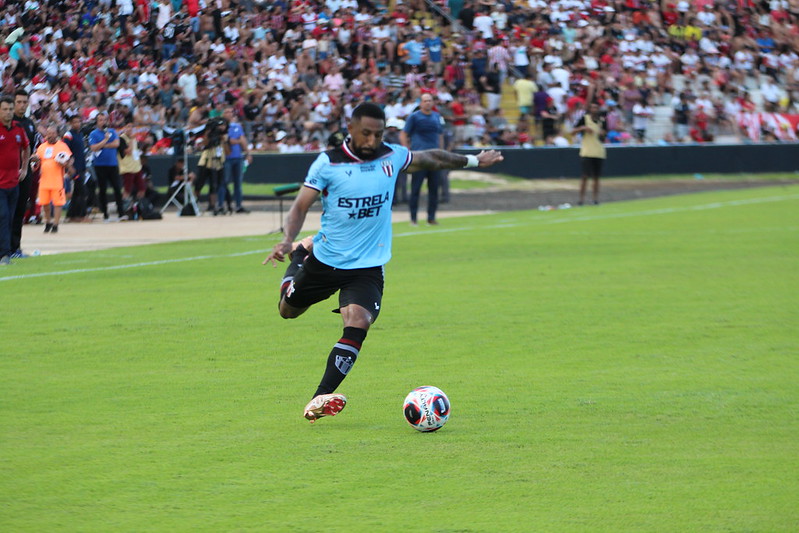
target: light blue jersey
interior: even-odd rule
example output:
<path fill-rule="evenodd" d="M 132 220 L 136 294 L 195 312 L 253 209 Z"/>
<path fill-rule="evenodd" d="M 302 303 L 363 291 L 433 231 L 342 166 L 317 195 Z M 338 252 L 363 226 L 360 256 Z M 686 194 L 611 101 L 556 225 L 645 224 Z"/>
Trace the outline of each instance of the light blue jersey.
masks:
<path fill-rule="evenodd" d="M 378 149 L 376 157 L 370 161 L 362 160 L 353 154 L 345 142 L 342 147 L 320 154 L 310 168 L 303 185 L 321 192 L 323 211 L 321 219 L 321 229 L 314 239 L 313 254 L 322 262 L 332 267 L 344 269 L 369 268 L 386 264 L 391 259 L 392 229 L 392 204 L 397 176 L 411 164 L 412 156 L 408 149 L 400 145 L 383 143 Z"/>

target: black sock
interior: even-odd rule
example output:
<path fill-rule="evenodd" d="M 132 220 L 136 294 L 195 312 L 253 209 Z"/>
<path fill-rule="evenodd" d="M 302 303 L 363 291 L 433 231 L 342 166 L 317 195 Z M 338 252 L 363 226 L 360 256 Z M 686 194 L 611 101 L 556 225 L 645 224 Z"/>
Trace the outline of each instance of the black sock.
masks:
<path fill-rule="evenodd" d="M 300 244 L 297 248 L 291 255 L 290 261 L 283 278 L 281 282 L 280 293 L 281 299 L 285 294 L 294 278 L 294 277 L 304 261 L 309 254 L 309 252 Z"/>
<path fill-rule="evenodd" d="M 345 327 L 343 331 L 343 335 L 333 348 L 328 358 L 326 369 L 322 379 L 314 395 L 327 394 L 334 392 L 344 379 L 356 361 L 357 357 L 367 333 L 364 329 L 352 327 Z"/>

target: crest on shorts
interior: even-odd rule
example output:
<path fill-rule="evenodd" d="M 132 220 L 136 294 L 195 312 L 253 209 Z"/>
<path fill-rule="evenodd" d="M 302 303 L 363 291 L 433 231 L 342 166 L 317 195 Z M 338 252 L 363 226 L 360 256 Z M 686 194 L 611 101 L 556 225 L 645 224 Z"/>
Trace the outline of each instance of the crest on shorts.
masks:
<path fill-rule="evenodd" d="M 381 163 L 381 167 L 384 173 L 390 178 L 393 174 L 393 165 L 391 161 L 389 160 L 385 160 Z"/>

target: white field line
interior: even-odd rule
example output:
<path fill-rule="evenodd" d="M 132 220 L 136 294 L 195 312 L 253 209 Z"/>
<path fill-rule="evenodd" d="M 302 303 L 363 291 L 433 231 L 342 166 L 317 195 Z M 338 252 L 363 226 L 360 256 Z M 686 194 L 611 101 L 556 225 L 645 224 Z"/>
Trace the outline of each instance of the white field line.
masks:
<path fill-rule="evenodd" d="M 665 208 L 623 213 L 600 213 L 592 215 L 551 219 L 539 219 L 534 222 L 542 224 L 555 224 L 643 216 L 648 216 L 714 209 L 747 205 L 776 202 L 799 199 L 799 195 L 784 195 L 750 199 L 735 200 L 684 207 Z M 77 269 L 0 277 L 0 282 L 44 277 L 126 269 L 210 259 L 226 258 L 268 253 L 270 251 L 262 249 L 236 253 L 217 255 L 205 255 L 190 257 L 102 267 Z M 417 231 L 397 233 L 393 236 L 400 238 L 423 234 L 459 232 L 480 229 L 495 229 L 517 227 L 531 224 L 527 223 L 504 223 L 476 228 L 471 226 L 455 228 L 426 229 L 422 231 Z"/>
<path fill-rule="evenodd" d="M 0 282 L 14 280 L 53 276 L 85 273 L 103 271 L 109 271 L 143 267 L 167 264 L 186 262 L 208 259 L 235 257 L 257 254 L 267 254 L 269 250 L 265 249 L 219 255 L 207 255 L 154 261 L 102 267 L 65 270 L 61 271 L 49 272 L 26 274 L 14 276 L 0 277 Z"/>

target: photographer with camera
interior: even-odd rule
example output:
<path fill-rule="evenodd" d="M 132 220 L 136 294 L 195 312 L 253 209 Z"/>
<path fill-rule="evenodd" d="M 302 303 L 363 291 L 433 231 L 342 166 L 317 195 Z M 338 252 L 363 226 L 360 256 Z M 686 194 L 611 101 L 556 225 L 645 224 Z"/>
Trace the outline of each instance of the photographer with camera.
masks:
<path fill-rule="evenodd" d="M 221 116 L 208 119 L 202 136 L 199 141 L 199 146 L 201 150 L 198 166 L 198 174 L 195 183 L 195 192 L 198 198 L 207 181 L 209 185 L 209 205 L 208 210 L 213 212 L 214 216 L 224 213 L 223 209 L 217 207 L 217 193 L 224 184 L 224 164 L 229 151 L 228 134 L 227 136 L 228 124 Z"/>

